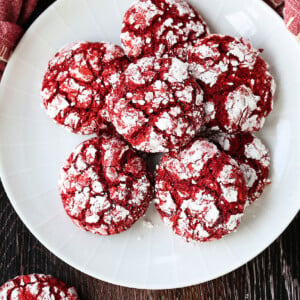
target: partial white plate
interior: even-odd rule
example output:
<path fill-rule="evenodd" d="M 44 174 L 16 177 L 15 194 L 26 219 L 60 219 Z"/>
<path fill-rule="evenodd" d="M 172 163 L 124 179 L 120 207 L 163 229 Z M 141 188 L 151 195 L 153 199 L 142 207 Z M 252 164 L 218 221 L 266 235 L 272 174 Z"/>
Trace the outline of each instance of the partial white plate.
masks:
<path fill-rule="evenodd" d="M 87 138 L 74 135 L 57 126 L 46 115 L 41 107 L 40 88 L 42 77 L 48 61 L 57 50 L 66 43 L 81 40 L 99 41 L 104 40 L 119 43 L 119 39 L 122 16 L 130 4 L 131 0 L 60 0 L 50 7 L 28 30 L 11 58 L 1 83 L 0 96 L 0 167 L 2 182 L 15 209 L 28 228 L 47 248 L 70 265 L 92 276 L 113 283 L 130 287 L 154 289 L 177 288 L 207 281 L 227 273 L 242 265 L 257 255 L 279 236 L 291 221 L 299 209 L 300 204 L 299 175 L 300 170 L 299 149 L 300 132 L 299 128 L 300 66 L 299 47 L 294 38 L 286 29 L 281 19 L 260 0 L 196 0 L 190 1 L 202 14 L 214 31 L 249 38 L 257 48 L 265 48 L 263 55 L 270 64 L 278 85 L 274 111 L 269 117 L 260 135 L 271 150 L 272 156 L 272 184 L 265 192 L 262 198 L 249 208 L 237 232 L 217 241 L 195 245 L 189 244 L 175 237 L 161 221 L 152 206 L 146 216 L 155 226 L 149 229 L 142 220 L 125 233 L 109 237 L 102 237 L 84 232 L 73 225 L 63 210 L 57 188 L 57 178 L 60 167 L 71 151 L 78 143 Z"/>

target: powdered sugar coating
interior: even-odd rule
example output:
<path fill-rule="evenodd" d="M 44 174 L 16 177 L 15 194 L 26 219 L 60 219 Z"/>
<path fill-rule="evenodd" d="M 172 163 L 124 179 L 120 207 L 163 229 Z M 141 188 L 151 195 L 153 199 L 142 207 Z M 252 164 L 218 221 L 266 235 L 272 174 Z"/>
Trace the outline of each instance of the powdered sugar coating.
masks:
<path fill-rule="evenodd" d="M 190 141 L 195 135 L 203 123 L 203 94 L 201 89 L 192 76 L 188 74 L 187 64 L 175 58 L 169 58 L 157 59 L 153 57 L 147 57 L 139 60 L 135 63 L 130 64 L 125 72 L 121 75 L 120 80 L 108 98 L 107 97 L 108 108 L 111 120 L 119 134 L 123 135 L 136 149 L 148 152 L 165 152 L 183 145 Z"/>
<path fill-rule="evenodd" d="M 244 175 L 248 191 L 247 205 L 251 204 L 260 197 L 264 189 L 271 181 L 269 177 L 271 160 L 269 151 L 260 139 L 249 133 L 239 134 L 236 135 L 219 132 L 213 132 L 208 134 L 207 135 L 208 139 L 214 142 L 218 147 L 237 161 Z"/>
<path fill-rule="evenodd" d="M 152 197 L 152 189 L 150 175 L 146 168 L 146 164 L 128 144 L 118 137 L 103 133 L 101 136 L 86 141 L 78 146 L 72 153 L 64 165 L 59 177 L 59 188 L 65 210 L 74 223 L 85 230 L 102 235 L 107 235 L 119 233 L 131 227 L 145 212 Z"/>
<path fill-rule="evenodd" d="M 189 66 L 192 73 L 199 81 L 200 86 L 204 89 L 204 97 L 207 127 L 217 130 L 221 130 L 229 133 L 248 132 L 257 131 L 262 128 L 266 117 L 271 111 L 273 107 L 273 98 L 275 90 L 275 82 L 269 71 L 269 67 L 263 59 L 259 56 L 260 51 L 253 48 L 249 42 L 243 39 L 239 39 L 227 36 L 213 34 L 204 38 L 199 43 L 189 50 L 188 57 Z"/>
<path fill-rule="evenodd" d="M 215 145 L 202 139 L 196 139 L 183 148 L 178 152 L 171 152 L 164 155 L 156 172 L 156 188 L 155 203 L 157 208 L 162 218 L 172 229 L 177 234 L 183 237 L 187 240 L 208 241 L 221 238 L 224 235 L 234 231 L 237 227 L 243 214 L 247 192 L 244 178 L 235 160 L 219 150 Z"/>
<path fill-rule="evenodd" d="M 253 94 L 251 89 L 244 85 L 241 85 L 236 89 L 228 94 L 226 99 L 225 106 L 226 111 L 228 115 L 228 123 L 223 125 L 225 129 L 230 132 L 233 127 L 239 127 L 241 131 L 246 132 L 250 130 L 251 132 L 255 128 L 261 128 L 264 123 L 265 118 L 260 118 L 258 114 L 254 114 L 255 111 L 258 110 L 258 104 L 260 100 L 260 96 L 257 96 Z"/>
<path fill-rule="evenodd" d="M 49 61 L 48 68 L 44 76 L 41 94 L 43 98 L 43 104 L 48 115 L 58 123 L 74 133 L 85 134 L 91 134 L 95 132 L 99 129 L 105 129 L 111 125 L 106 108 L 106 97 L 112 87 L 118 80 L 121 72 L 128 66 L 129 62 L 122 49 L 118 46 L 108 43 L 98 43 L 81 42 L 68 45 L 62 49 Z"/>
<path fill-rule="evenodd" d="M 31 274 L 29 275 L 25 275 L 19 276 L 7 282 L 0 287 L 0 300 L 12 300 L 29 299 L 44 300 L 48 299 L 63 300 L 80 300 L 74 287 L 70 288 L 64 283 L 54 277 L 49 275 L 37 274 Z"/>
<path fill-rule="evenodd" d="M 141 0 L 135 2 L 125 13 L 122 27 L 121 40 L 126 53 L 129 57 L 136 58 L 155 55 L 158 57 L 175 56 L 186 62 L 187 49 L 208 33 L 208 29 L 206 24 L 198 13 L 184 0 Z"/>

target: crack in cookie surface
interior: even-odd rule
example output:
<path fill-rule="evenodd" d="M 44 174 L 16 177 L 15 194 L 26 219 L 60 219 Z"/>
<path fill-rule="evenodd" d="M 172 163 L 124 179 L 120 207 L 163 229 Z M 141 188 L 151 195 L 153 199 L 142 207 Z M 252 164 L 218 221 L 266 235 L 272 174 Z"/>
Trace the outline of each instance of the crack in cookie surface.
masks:
<path fill-rule="evenodd" d="M 183 237 L 187 240 L 208 241 L 221 238 L 222 236 L 235 230 L 238 226 L 244 210 L 247 193 L 245 181 L 243 175 L 236 162 L 226 154 L 222 152 L 213 144 L 202 139 L 196 139 L 179 151 L 174 151 L 164 155 L 156 172 L 155 185 L 156 192 L 155 199 L 156 206 L 164 222 L 168 224 L 175 233 Z"/>
<path fill-rule="evenodd" d="M 188 60 L 190 71 L 197 79 L 204 92 L 204 104 L 206 116 L 207 127 L 216 130 L 221 130 L 230 133 L 259 131 L 264 124 L 266 116 L 273 110 L 273 98 L 275 91 L 275 81 L 270 73 L 268 64 L 259 56 L 260 51 L 253 48 L 251 44 L 243 38 L 239 39 L 228 36 L 214 34 L 206 37 L 188 51 Z"/>
<path fill-rule="evenodd" d="M 79 145 L 72 153 L 64 165 L 60 174 L 59 187 L 64 207 L 67 213 L 74 223 L 85 230 L 102 235 L 107 235 L 119 233 L 129 228 L 145 213 L 150 201 L 152 198 L 152 191 L 151 176 L 147 169 L 146 165 L 142 158 L 124 141 L 118 137 L 103 133 L 97 138 L 91 139 Z"/>
<path fill-rule="evenodd" d="M 124 73 L 120 76 L 120 80 L 108 98 L 108 108 L 111 120 L 119 134 L 123 135 L 136 149 L 148 152 L 165 152 L 183 145 L 190 141 L 200 128 L 203 123 L 203 92 L 192 76 L 188 72 L 187 65 L 176 58 L 169 58 L 157 59 L 153 57 L 147 57 L 139 60 L 135 63 L 130 64 Z"/>
<path fill-rule="evenodd" d="M 43 104 L 48 115 L 58 123 L 74 133 L 85 134 L 91 134 L 99 130 L 103 130 L 112 127 L 109 118 L 106 105 L 106 97 L 115 83 L 117 82 L 122 71 L 128 66 L 129 62 L 123 51 L 119 46 L 108 43 L 98 43 L 81 42 L 68 45 L 62 49 L 49 61 L 48 68 L 44 76 L 41 94 L 43 98 Z"/>
<path fill-rule="evenodd" d="M 186 62 L 188 48 L 193 45 L 202 38 L 209 32 L 207 25 L 197 11 L 185 1 L 181 0 L 141 0 L 134 3 L 125 13 L 122 26 L 121 40 L 126 53 L 129 57 L 138 58 L 149 56 L 165 57 L 168 56 L 175 56 Z"/>
<path fill-rule="evenodd" d="M 6 300 L 23 299 L 30 299 L 43 300 L 47 299 L 66 300 L 80 300 L 74 287 L 68 287 L 65 283 L 52 276 L 48 275 L 38 274 L 29 274 L 15 277 L 4 284 L 0 287 L 0 299 Z"/>
<path fill-rule="evenodd" d="M 205 137 L 216 144 L 220 149 L 232 157 L 237 161 L 244 175 L 248 191 L 247 205 L 251 204 L 259 198 L 267 185 L 271 183 L 271 179 L 269 177 L 271 160 L 269 151 L 260 139 L 249 133 L 237 134 L 236 135 L 219 132 L 208 132 Z"/>

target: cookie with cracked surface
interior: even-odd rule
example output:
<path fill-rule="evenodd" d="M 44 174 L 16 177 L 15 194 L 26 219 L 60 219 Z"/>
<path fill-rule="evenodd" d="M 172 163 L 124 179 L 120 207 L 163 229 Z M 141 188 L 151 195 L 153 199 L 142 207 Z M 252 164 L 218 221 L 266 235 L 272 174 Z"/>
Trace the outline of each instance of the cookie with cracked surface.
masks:
<path fill-rule="evenodd" d="M 113 85 L 117 82 L 122 71 L 128 66 L 129 62 L 123 51 L 119 46 L 108 43 L 77 42 L 66 46 L 62 49 L 49 61 L 48 68 L 44 76 L 41 93 L 43 100 L 43 104 L 49 117 L 55 120 L 55 122 L 63 126 L 72 132 L 80 134 L 91 134 L 97 131 L 106 129 L 111 125 L 106 107 L 106 97 Z"/>
<path fill-rule="evenodd" d="M 48 275 L 38 274 L 31 274 L 29 275 L 24 275 L 18 276 L 10 280 L 4 284 L 0 288 L 0 300 L 16 299 L 21 300 L 27 300 L 31 299 L 40 300 L 50 299 L 63 300 L 80 300 L 74 287 L 68 287 L 65 283 L 52 276 Z"/>
<path fill-rule="evenodd" d="M 198 79 L 198 82 L 204 91 L 204 97 L 207 127 L 213 130 L 221 130 L 229 133 L 248 132 L 257 131 L 261 129 L 265 121 L 266 116 L 272 111 L 273 105 L 273 98 L 275 91 L 275 81 L 270 73 L 268 64 L 259 56 L 260 50 L 254 49 L 250 43 L 242 38 L 238 39 L 234 37 L 214 34 L 208 36 L 203 39 L 188 52 L 188 61 L 191 73 Z"/>
<path fill-rule="evenodd" d="M 187 64 L 182 62 L 176 58 L 162 58 L 146 57 L 139 60 L 135 63 L 130 64 L 124 73 L 120 76 L 120 80 L 110 95 L 108 96 L 107 101 L 110 118 L 118 133 L 124 136 L 136 149 L 147 152 L 167 152 L 172 149 L 177 148 L 189 142 L 195 135 L 203 123 L 203 93 L 196 81 L 188 72 Z"/>
<path fill-rule="evenodd" d="M 230 134 L 219 132 L 208 133 L 208 139 L 216 144 L 219 148 L 237 161 L 241 170 L 244 175 L 248 191 L 248 196 L 246 204 L 247 206 L 259 198 L 267 185 L 271 183 L 271 181 L 269 177 L 271 160 L 269 151 L 260 139 L 249 133 L 239 134 Z"/>
<path fill-rule="evenodd" d="M 219 239 L 225 235 L 237 229 L 244 211 L 245 203 L 247 196 L 247 192 L 245 180 L 236 161 L 229 156 L 218 149 L 214 144 L 202 139 L 196 139 L 187 145 L 179 151 L 175 151 L 165 154 L 162 158 L 161 162 L 156 171 L 155 188 L 156 192 L 155 199 L 155 203 L 163 221 L 178 235 L 183 237 L 188 241 L 192 240 L 204 242 Z"/>
<path fill-rule="evenodd" d="M 59 188 L 64 208 L 68 215 L 76 225 L 87 231 L 101 235 L 107 235 L 116 234 L 128 229 L 141 217 L 144 215 L 153 196 L 151 180 L 151 176 L 147 169 L 146 164 L 142 158 L 124 141 L 119 137 L 104 133 L 100 136 L 86 141 L 79 145 L 71 154 L 65 163 L 59 177 Z"/>
<path fill-rule="evenodd" d="M 197 11 L 189 4 L 183 0 L 141 0 L 134 3 L 126 12 L 124 16 L 121 35 L 121 41 L 127 55 L 132 58 L 139 58 L 147 56 L 156 56 L 158 57 L 175 56 L 186 62 L 188 48 L 196 43 L 200 39 L 207 35 L 209 30 L 206 24 Z"/>

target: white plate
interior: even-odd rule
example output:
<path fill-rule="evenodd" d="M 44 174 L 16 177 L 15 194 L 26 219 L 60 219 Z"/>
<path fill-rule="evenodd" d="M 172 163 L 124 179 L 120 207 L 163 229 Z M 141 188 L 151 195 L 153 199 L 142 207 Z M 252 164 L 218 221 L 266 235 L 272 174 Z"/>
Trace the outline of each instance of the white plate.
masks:
<path fill-rule="evenodd" d="M 87 137 L 80 137 L 69 133 L 49 119 L 41 108 L 40 85 L 48 61 L 57 50 L 66 43 L 81 40 L 99 41 L 104 39 L 118 44 L 122 17 L 131 0 L 61 0 L 52 5 L 34 24 L 27 32 L 10 60 L 3 78 L 0 93 L 0 167 L 2 180 L 7 193 L 15 209 L 28 228 L 49 250 L 74 267 L 92 276 L 113 283 L 129 287 L 159 289 L 182 287 L 207 281 L 222 275 L 244 264 L 265 249 L 289 224 L 299 209 L 299 173 L 300 169 L 299 154 L 300 131 L 299 126 L 300 65 L 299 48 L 294 38 L 285 28 L 280 18 L 260 0 L 195 0 L 191 1 L 215 31 L 249 38 L 256 47 L 265 49 L 263 55 L 269 62 L 278 84 L 274 110 L 260 134 L 272 153 L 272 184 L 265 192 L 262 198 L 249 208 L 237 232 L 220 240 L 195 246 L 175 237 L 160 220 L 154 208 L 150 208 L 147 215 L 154 225 L 152 229 L 145 226 L 145 222 L 139 222 L 126 232 L 112 237 L 102 237 L 87 233 L 74 226 L 64 212 L 57 189 L 57 178 L 60 167 L 73 148 Z"/>

